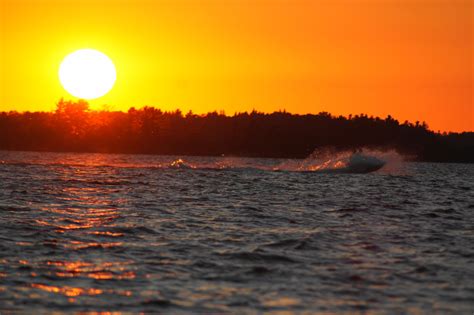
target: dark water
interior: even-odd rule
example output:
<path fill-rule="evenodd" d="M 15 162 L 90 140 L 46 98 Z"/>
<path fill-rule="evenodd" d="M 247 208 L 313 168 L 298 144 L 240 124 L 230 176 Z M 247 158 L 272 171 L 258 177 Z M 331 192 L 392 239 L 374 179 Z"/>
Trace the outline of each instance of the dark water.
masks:
<path fill-rule="evenodd" d="M 473 314 L 474 308 L 474 165 L 459 164 L 391 163 L 374 174 L 324 174 L 300 170 L 314 169 L 314 162 L 215 158 L 183 158 L 184 162 L 173 163 L 175 157 L 0 152 L 0 313 L 29 313 L 99 311 L 193 313 L 252 313 L 271 312 L 349 314 Z"/>

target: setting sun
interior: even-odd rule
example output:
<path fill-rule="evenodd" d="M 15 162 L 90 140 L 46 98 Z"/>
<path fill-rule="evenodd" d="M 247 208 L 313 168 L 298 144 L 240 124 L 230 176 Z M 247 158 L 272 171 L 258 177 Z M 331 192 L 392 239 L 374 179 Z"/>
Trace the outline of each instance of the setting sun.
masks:
<path fill-rule="evenodd" d="M 74 52 L 65 57 L 60 66 L 59 71 L 59 78 L 61 83 L 65 90 L 69 92 L 73 96 L 86 99 L 94 99 L 103 96 L 111 90 L 116 80 L 116 72 L 115 67 L 111 59 L 104 54 L 98 51 L 90 49 L 83 49 Z"/>

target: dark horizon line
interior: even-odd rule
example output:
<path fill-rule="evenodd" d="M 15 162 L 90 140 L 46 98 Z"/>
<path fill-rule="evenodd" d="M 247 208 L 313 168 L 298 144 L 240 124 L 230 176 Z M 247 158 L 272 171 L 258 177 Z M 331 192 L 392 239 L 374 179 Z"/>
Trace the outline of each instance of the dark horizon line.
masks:
<path fill-rule="evenodd" d="M 365 118 L 377 120 L 389 120 L 396 121 L 399 125 L 417 126 L 419 125 L 436 134 L 444 135 L 449 134 L 474 134 L 474 129 L 470 130 L 457 131 L 437 130 L 430 128 L 428 123 L 424 120 L 417 120 L 414 122 L 407 120 L 403 122 L 389 114 L 384 117 L 367 113 L 363 113 L 343 115 L 332 114 L 331 112 L 323 110 L 316 113 L 309 112 L 302 114 L 289 111 L 285 109 L 280 109 L 270 112 L 261 111 L 254 108 L 252 111 L 236 111 L 232 114 L 227 114 L 225 110 L 214 110 L 198 114 L 190 110 L 185 113 L 179 108 L 168 110 L 163 110 L 162 108 L 151 105 L 144 105 L 140 107 L 136 106 L 130 106 L 127 110 L 101 109 L 91 109 L 89 103 L 86 99 L 68 100 L 61 97 L 57 104 L 62 102 L 76 104 L 84 103 L 87 107 L 83 112 L 94 113 L 128 113 L 132 110 L 142 110 L 148 108 L 160 111 L 164 114 L 180 114 L 184 117 L 191 115 L 199 117 L 205 117 L 211 115 L 216 115 L 230 118 L 242 115 L 250 115 L 254 114 L 261 115 L 285 114 L 297 117 L 310 116 L 327 116 L 334 119 L 338 119 L 343 118 L 347 120 L 358 118 Z M 55 113 L 59 110 L 57 108 L 52 110 L 20 111 L 16 110 L 0 111 L 0 114 L 19 113 L 17 114 L 36 113 Z M 103 104 L 104 108 L 109 104 Z"/>
<path fill-rule="evenodd" d="M 139 110 L 133 107 L 126 112 L 116 111 L 90 111 L 89 104 L 85 101 L 59 101 L 55 112 L 0 112 L 0 149 L 12 150 L 89 152 L 188 155 L 227 155 L 257 157 L 304 158 L 317 149 L 332 147 L 338 150 L 344 150 L 362 147 L 393 149 L 403 155 L 414 155 L 417 160 L 435 162 L 463 162 L 474 163 L 474 132 L 440 134 L 429 130 L 427 125 L 418 121 L 414 124 L 407 121 L 402 124 L 390 115 L 384 119 L 364 114 L 346 117 L 342 116 L 334 116 L 327 112 L 303 115 L 282 111 L 269 114 L 255 111 L 236 114 L 228 116 L 216 111 L 203 115 L 189 113 L 185 115 L 179 110 L 167 112 L 147 105 Z"/>

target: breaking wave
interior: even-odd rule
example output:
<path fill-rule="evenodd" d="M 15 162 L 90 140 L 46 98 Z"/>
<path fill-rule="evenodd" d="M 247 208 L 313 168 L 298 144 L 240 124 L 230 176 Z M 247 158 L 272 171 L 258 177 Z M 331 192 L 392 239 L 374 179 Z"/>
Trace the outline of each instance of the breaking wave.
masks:
<path fill-rule="evenodd" d="M 366 149 L 362 149 L 354 151 L 348 150 L 340 151 L 336 151 L 328 149 L 316 150 L 307 158 L 301 161 L 292 160 L 282 164 L 275 168 L 275 170 L 306 171 L 325 173 L 367 173 L 377 171 L 392 171 L 400 169 L 400 165 L 404 158 L 394 150 L 388 151 L 382 151 Z"/>
<path fill-rule="evenodd" d="M 218 158 L 212 161 L 194 163 L 186 161 L 181 158 L 174 160 L 170 163 L 158 166 L 158 168 L 181 169 L 250 169 L 270 171 L 316 172 L 323 173 L 368 173 L 377 171 L 390 170 L 397 168 L 403 159 L 397 152 L 393 151 L 384 152 L 372 150 L 363 149 L 355 151 L 346 151 L 316 150 L 310 156 L 303 160 L 297 160 L 255 159 L 226 157 Z"/>
<path fill-rule="evenodd" d="M 398 172 L 403 159 L 396 151 L 381 151 L 365 149 L 340 151 L 328 149 L 316 150 L 305 159 L 283 159 L 230 157 L 226 156 L 216 157 L 179 156 L 135 155 L 103 154 L 77 154 L 74 159 L 64 159 L 64 154 L 49 153 L 49 159 L 37 155 L 26 164 L 24 162 L 0 157 L 0 164 L 7 164 L 22 167 L 34 167 L 40 165 L 48 165 L 54 167 L 92 167 L 135 168 L 173 170 L 245 170 L 279 171 L 300 172 L 335 173 L 346 173 L 393 172 Z M 35 153 L 26 152 L 21 154 L 31 155 Z"/>

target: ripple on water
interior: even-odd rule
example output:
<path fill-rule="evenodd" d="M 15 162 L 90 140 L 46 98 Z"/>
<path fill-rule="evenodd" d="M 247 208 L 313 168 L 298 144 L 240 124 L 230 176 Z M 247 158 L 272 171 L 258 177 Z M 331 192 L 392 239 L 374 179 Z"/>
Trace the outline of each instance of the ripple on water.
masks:
<path fill-rule="evenodd" d="M 118 311 L 136 313 L 253 313 L 257 312 L 330 313 L 419 313 L 470 314 L 474 306 L 471 297 L 473 291 L 472 245 L 474 223 L 472 197 L 474 172 L 472 166 L 419 163 L 406 164 L 403 172 L 360 175 L 342 174 L 315 174 L 311 172 L 271 171 L 285 161 L 260 159 L 186 158 L 182 162 L 196 167 L 169 167 L 178 157 L 105 155 L 10 153 L 0 153 L 0 205 L 0 311 L 52 313 Z"/>

